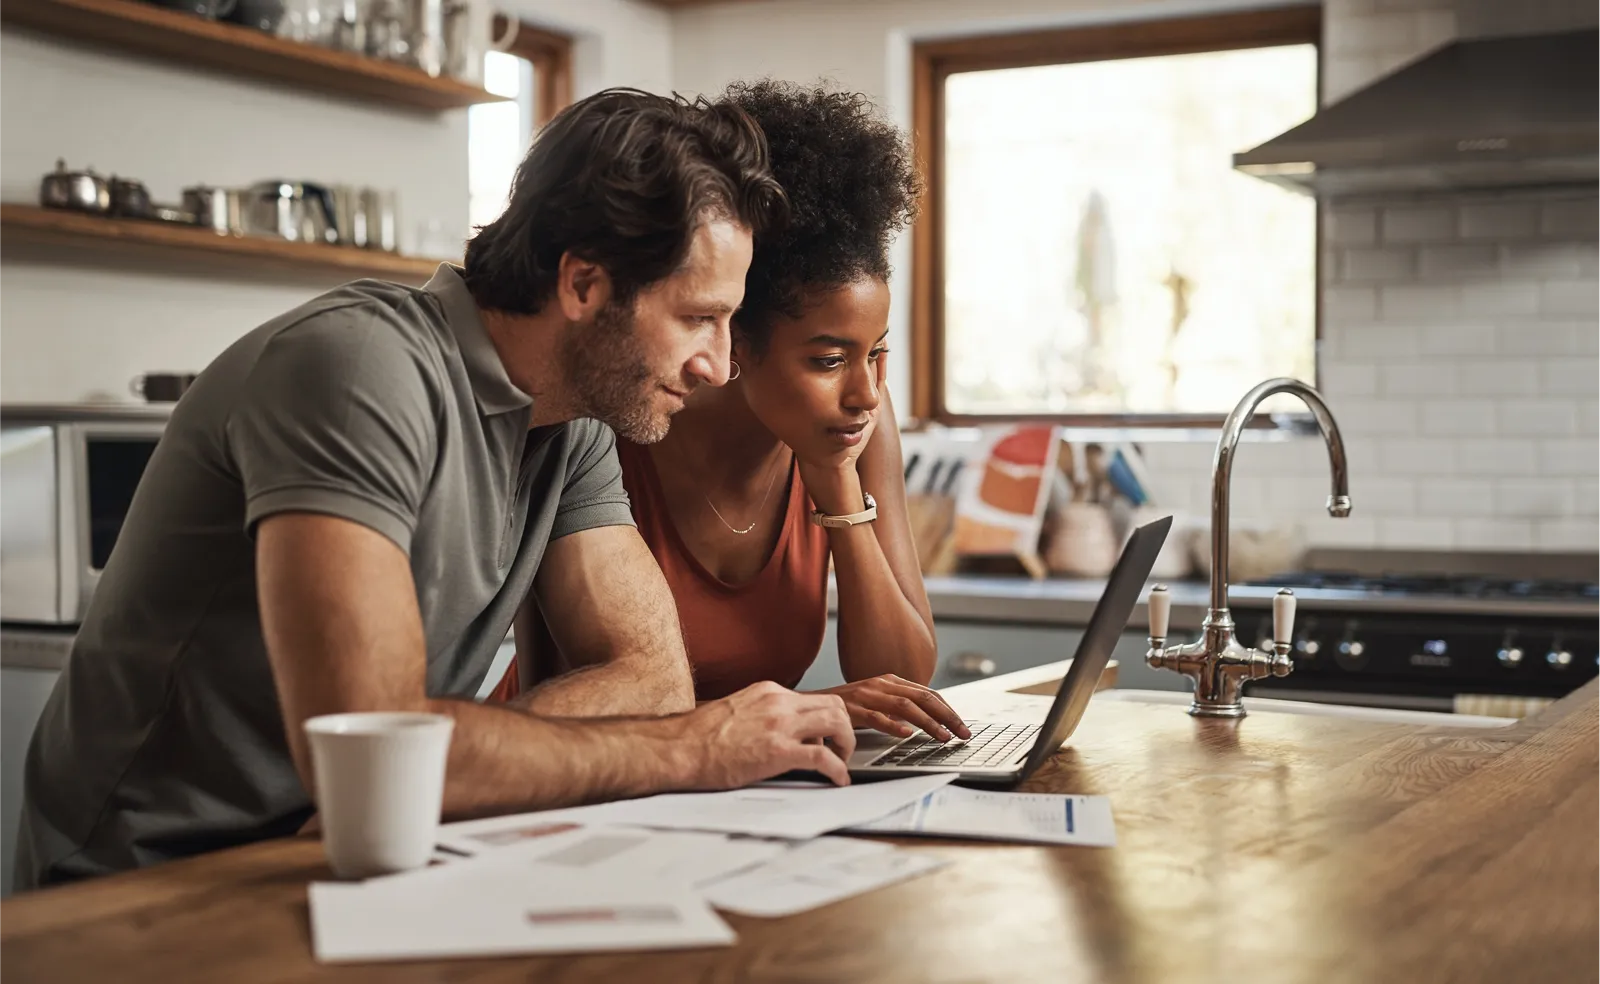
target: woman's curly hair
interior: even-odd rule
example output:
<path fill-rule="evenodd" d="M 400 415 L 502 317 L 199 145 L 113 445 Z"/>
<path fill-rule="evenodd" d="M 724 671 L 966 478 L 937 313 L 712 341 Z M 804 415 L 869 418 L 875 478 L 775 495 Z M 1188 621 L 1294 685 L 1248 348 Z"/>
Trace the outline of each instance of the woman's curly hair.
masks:
<path fill-rule="evenodd" d="M 767 138 L 771 171 L 785 192 L 789 205 L 788 223 L 757 237 L 742 307 L 733 318 L 738 335 L 760 355 L 767 348 L 775 315 L 800 318 L 809 299 L 868 276 L 888 279 L 888 246 L 893 234 L 905 228 L 914 217 L 922 184 L 904 134 L 881 116 L 865 95 L 766 80 L 731 85 L 722 96 L 752 116 Z"/>

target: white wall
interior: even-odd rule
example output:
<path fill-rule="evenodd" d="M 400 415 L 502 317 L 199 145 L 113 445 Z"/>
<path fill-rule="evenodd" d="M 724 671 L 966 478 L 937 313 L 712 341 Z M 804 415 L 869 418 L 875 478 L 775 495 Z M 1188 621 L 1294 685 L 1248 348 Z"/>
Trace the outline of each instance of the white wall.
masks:
<path fill-rule="evenodd" d="M 497 0 L 495 6 L 528 22 L 574 36 L 574 98 L 580 98 L 607 87 L 630 86 L 654 92 L 668 93 L 672 86 L 671 15 L 666 9 L 637 0 Z"/>
<path fill-rule="evenodd" d="M 281 177 L 390 187 L 400 196 L 402 246 L 412 246 L 425 219 L 467 232 L 467 124 L 465 111 L 419 114 L 358 102 L 328 99 L 266 83 L 168 65 L 9 29 L 0 34 L 0 199 L 36 203 L 39 178 L 62 156 L 70 166 L 143 179 L 156 200 L 175 203 L 185 185 L 205 183 L 228 185 Z M 0 258 L 0 397 L 9 402 L 129 399 L 129 377 L 150 369 L 198 370 L 240 334 L 345 278 L 224 277 L 142 259 L 28 246 L 8 241 Z M 620 83 L 662 91 L 670 86 L 670 24 L 663 10 L 632 0 L 518 0 L 516 14 L 575 35 L 574 66 L 578 95 Z"/>

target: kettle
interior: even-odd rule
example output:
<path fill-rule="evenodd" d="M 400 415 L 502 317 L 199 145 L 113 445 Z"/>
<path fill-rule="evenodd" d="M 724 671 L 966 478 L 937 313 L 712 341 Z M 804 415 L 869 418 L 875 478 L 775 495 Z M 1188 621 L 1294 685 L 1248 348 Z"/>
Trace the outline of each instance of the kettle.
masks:
<path fill-rule="evenodd" d="M 291 241 L 313 243 L 333 243 L 336 237 L 332 196 L 326 187 L 314 183 L 273 180 L 257 183 L 244 190 L 241 219 L 245 234 L 273 237 Z"/>

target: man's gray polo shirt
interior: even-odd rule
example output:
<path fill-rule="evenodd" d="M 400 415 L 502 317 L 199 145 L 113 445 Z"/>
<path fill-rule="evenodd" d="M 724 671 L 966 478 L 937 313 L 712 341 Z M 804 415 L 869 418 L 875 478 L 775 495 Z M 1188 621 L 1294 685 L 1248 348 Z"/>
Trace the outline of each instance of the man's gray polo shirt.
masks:
<path fill-rule="evenodd" d="M 24 808 L 16 868 L 19 887 L 117 870 L 294 832 L 313 810 L 291 761 L 257 609 L 253 529 L 275 512 L 307 511 L 343 517 L 379 531 L 408 553 L 426 634 L 428 694 L 469 698 L 477 691 L 551 540 L 580 530 L 632 522 L 609 428 L 588 420 L 528 431 L 532 399 L 510 381 L 458 271 L 445 265 L 422 290 L 368 280 L 340 287 L 252 331 L 218 357 L 181 401 L 148 467 L 65 669 L 41 717 L 27 756 Z"/>

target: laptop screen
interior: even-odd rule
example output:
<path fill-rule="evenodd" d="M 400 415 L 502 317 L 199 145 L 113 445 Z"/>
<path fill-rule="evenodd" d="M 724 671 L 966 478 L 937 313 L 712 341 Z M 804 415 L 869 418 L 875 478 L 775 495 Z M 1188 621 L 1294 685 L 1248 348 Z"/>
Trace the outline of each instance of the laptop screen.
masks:
<path fill-rule="evenodd" d="M 1172 524 L 1170 516 L 1138 528 L 1132 533 L 1107 581 L 1107 585 L 1095 608 L 1066 675 L 1021 775 L 1024 779 L 1056 752 L 1077 726 L 1117 643 L 1131 616 Z"/>

